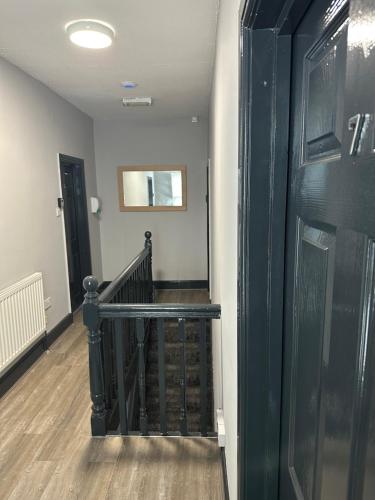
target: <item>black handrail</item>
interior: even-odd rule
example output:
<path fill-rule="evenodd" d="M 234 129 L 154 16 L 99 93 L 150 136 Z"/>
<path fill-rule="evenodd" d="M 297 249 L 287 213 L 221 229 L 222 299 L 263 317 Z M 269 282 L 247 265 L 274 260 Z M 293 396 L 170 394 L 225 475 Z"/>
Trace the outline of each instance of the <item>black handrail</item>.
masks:
<path fill-rule="evenodd" d="M 172 304 L 164 303 L 162 304 L 100 304 L 98 310 L 99 318 L 141 318 L 192 319 L 197 319 L 201 318 L 210 319 L 220 319 L 221 307 L 219 304 Z"/>
<path fill-rule="evenodd" d="M 98 301 L 101 303 L 110 303 L 113 298 L 118 292 L 126 281 L 131 277 L 134 272 L 147 257 L 150 253 L 150 247 L 147 247 L 141 251 L 130 263 L 105 289 L 98 297 Z"/>
<path fill-rule="evenodd" d="M 130 263 L 110 284 L 99 296 L 97 300 L 101 303 L 109 303 L 118 292 L 126 281 L 129 280 L 134 272 L 152 252 L 152 246 L 151 237 L 152 235 L 150 231 L 145 231 L 145 247 Z"/>

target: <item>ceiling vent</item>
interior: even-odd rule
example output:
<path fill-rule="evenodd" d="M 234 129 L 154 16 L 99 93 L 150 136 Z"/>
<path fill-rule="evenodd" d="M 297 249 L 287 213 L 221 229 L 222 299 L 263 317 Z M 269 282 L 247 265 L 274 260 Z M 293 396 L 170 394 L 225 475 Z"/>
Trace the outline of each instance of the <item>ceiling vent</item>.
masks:
<path fill-rule="evenodd" d="M 124 107 L 132 107 L 147 106 L 151 106 L 153 101 L 151 97 L 126 97 L 122 99 L 122 103 Z"/>

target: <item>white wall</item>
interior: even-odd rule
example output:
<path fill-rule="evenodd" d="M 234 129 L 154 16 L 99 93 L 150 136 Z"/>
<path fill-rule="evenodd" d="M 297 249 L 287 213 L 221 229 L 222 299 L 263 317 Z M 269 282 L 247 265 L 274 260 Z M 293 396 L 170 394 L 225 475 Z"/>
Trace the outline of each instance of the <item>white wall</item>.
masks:
<path fill-rule="evenodd" d="M 226 432 L 226 456 L 230 498 L 237 499 L 237 214 L 238 192 L 238 123 L 239 15 L 240 0 L 221 0 L 220 5 L 215 66 L 211 100 L 210 121 L 210 139 L 212 215 L 212 251 L 211 255 L 212 301 L 222 305 L 222 322 L 214 322 L 213 341 L 215 407 L 223 407 Z"/>
<path fill-rule="evenodd" d="M 208 136 L 207 122 L 192 124 L 188 118 L 164 124 L 137 123 L 133 124 L 123 121 L 95 121 L 94 127 L 98 188 L 99 196 L 102 200 L 101 233 L 103 264 L 103 275 L 105 280 L 112 280 L 132 258 L 139 252 L 143 245 L 145 231 L 150 230 L 153 235 L 153 268 L 155 280 L 207 280 L 206 200 L 206 173 Z M 187 212 L 119 212 L 117 177 L 117 167 L 129 165 L 146 165 L 150 164 L 187 164 Z"/>
<path fill-rule="evenodd" d="M 96 186 L 92 120 L 39 82 L 4 60 L 0 59 L 0 274 L 0 289 L 36 271 L 42 271 L 44 278 L 44 294 L 52 298 L 52 308 L 48 310 L 48 330 L 54 327 L 70 310 L 67 280 L 66 253 L 62 217 L 56 217 L 55 209 L 57 197 L 61 196 L 57 157 L 58 153 L 63 153 L 84 159 L 87 194 L 88 198 L 96 194 Z M 93 270 L 101 279 L 101 262 L 99 224 L 93 215 L 89 213 L 89 225 Z"/>

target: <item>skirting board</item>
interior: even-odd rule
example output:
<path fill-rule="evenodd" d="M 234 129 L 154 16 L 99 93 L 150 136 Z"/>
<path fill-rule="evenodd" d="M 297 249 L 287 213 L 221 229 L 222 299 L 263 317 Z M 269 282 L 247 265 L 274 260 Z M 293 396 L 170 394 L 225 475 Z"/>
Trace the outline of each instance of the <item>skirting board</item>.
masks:
<path fill-rule="evenodd" d="M 2 397 L 15 383 L 32 365 L 53 343 L 66 329 L 73 321 L 73 317 L 72 313 L 69 313 L 49 332 L 40 338 L 40 340 L 29 349 L 0 379 L 0 397 Z"/>
<path fill-rule="evenodd" d="M 208 289 L 208 280 L 182 280 L 178 281 L 176 280 L 172 281 L 166 280 L 164 281 L 154 281 L 154 285 L 155 289 Z"/>
<path fill-rule="evenodd" d="M 225 500 L 229 500 L 229 492 L 228 483 L 227 470 L 226 463 L 225 448 L 220 448 L 220 450 L 222 465 L 223 478 L 224 486 L 224 494 Z"/>

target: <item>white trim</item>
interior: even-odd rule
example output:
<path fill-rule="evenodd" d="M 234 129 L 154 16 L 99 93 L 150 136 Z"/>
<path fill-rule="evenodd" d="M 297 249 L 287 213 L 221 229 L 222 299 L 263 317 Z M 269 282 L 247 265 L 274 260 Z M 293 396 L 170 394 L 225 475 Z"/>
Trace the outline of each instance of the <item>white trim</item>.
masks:
<path fill-rule="evenodd" d="M 213 189 L 211 176 L 212 163 L 211 158 L 208 158 L 207 166 L 208 170 L 208 194 L 209 192 L 208 201 L 208 225 L 209 229 L 208 234 L 208 241 L 209 263 L 209 267 L 208 271 L 209 275 L 209 299 L 212 300 L 212 287 L 213 263 L 212 258 L 213 260 L 212 243 L 212 225 L 213 221 L 212 212 L 212 195 Z"/>
<path fill-rule="evenodd" d="M 216 409 L 217 423 L 218 442 L 218 446 L 224 448 L 226 444 L 225 424 L 224 419 L 224 414 L 222 409 Z"/>

